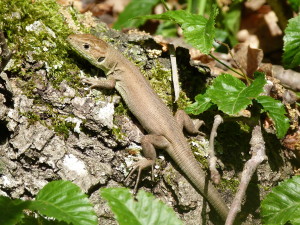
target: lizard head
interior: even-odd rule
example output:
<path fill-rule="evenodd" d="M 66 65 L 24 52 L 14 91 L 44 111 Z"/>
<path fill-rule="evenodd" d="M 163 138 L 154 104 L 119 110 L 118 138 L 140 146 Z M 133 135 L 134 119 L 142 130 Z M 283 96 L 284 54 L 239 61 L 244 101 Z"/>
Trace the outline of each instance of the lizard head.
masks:
<path fill-rule="evenodd" d="M 103 65 L 102 64 L 104 63 L 106 56 L 108 46 L 109 47 L 107 43 L 100 39 L 90 34 L 71 34 L 67 39 L 68 42 L 71 46 L 78 54 L 86 59 L 95 66 L 102 69 L 105 69 Z"/>

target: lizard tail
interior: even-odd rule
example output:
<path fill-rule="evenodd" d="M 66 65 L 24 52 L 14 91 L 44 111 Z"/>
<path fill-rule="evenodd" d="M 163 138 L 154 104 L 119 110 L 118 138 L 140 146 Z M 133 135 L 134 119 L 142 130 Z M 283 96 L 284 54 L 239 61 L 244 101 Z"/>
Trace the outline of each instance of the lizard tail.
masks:
<path fill-rule="evenodd" d="M 180 156 L 180 155 L 173 158 L 176 162 L 176 164 L 180 166 L 181 169 L 186 175 L 191 182 L 202 195 L 218 213 L 224 221 L 226 220 L 229 210 L 225 202 L 222 198 L 218 191 L 214 186 L 211 181 L 209 181 L 208 177 L 201 167 L 200 167 L 199 163 L 194 157 L 191 152 L 191 156 L 192 157 L 186 157 L 186 152 L 190 152 L 191 151 L 181 151 L 179 152 L 184 153 L 184 156 Z"/>

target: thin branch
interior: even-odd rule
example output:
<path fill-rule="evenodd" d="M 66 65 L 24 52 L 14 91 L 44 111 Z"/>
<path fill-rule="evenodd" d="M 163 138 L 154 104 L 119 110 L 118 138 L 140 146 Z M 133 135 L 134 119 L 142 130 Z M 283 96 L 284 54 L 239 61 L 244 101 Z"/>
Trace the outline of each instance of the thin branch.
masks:
<path fill-rule="evenodd" d="M 175 98 L 174 102 L 178 101 L 180 89 L 179 81 L 178 68 L 177 69 L 176 54 L 175 49 L 173 45 L 169 45 L 170 58 L 171 62 L 172 74 L 172 78 L 174 90 Z"/>
<path fill-rule="evenodd" d="M 230 209 L 225 225 L 232 225 L 237 215 L 241 210 L 241 207 L 242 201 L 244 197 L 249 183 L 253 175 L 257 168 L 263 161 L 267 160 L 267 157 L 265 153 L 265 143 L 262 135 L 261 128 L 258 124 L 257 126 L 255 126 L 252 132 L 252 137 L 250 141 L 251 148 L 250 152 L 252 156 L 250 160 L 247 161 L 245 165 L 243 170 L 240 184 L 238 190 L 230 208 Z"/>
<path fill-rule="evenodd" d="M 218 184 L 220 181 L 220 175 L 217 169 L 216 168 L 217 158 L 215 155 L 214 146 L 214 142 L 215 138 L 217 135 L 217 129 L 219 125 L 223 122 L 223 118 L 219 115 L 217 115 L 214 117 L 214 121 L 210 136 L 209 145 L 209 152 L 208 150 L 209 158 L 209 165 L 211 177 L 211 181 L 212 179 L 213 183 Z"/>

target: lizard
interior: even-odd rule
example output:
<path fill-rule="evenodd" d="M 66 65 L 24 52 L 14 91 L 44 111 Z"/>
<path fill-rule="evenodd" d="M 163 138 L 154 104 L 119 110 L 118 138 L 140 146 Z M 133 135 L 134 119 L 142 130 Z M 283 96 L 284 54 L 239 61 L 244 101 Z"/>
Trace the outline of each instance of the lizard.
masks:
<path fill-rule="evenodd" d="M 106 42 L 90 34 L 71 34 L 66 40 L 74 51 L 93 65 L 103 70 L 106 75 L 107 79 L 85 78 L 81 81 L 90 85 L 90 88 L 107 88 L 111 89 L 115 88 L 122 98 L 131 112 L 137 119 L 148 134 L 141 138 L 141 144 L 144 158 L 136 163 L 129 176 L 134 170 L 138 170 L 138 177 L 135 185 L 137 185 L 141 171 L 146 168 L 154 165 L 156 157 L 156 149 L 164 149 L 180 168 L 194 186 L 204 197 L 217 212 L 225 222 L 229 209 L 217 190 L 210 181 L 207 180 L 206 174 L 195 158 L 183 133 L 183 128 L 190 133 L 197 133 L 199 126 L 193 123 L 192 119 L 182 110 L 177 111 L 174 116 L 169 108 L 163 102 L 152 88 L 148 80 L 142 74 L 139 69 L 120 52 Z"/>

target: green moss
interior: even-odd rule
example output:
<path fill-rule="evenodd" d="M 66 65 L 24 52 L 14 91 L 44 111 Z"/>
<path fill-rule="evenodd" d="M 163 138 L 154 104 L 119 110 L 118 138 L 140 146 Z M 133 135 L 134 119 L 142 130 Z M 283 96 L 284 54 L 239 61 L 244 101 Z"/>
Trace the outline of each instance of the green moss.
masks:
<path fill-rule="evenodd" d="M 161 99 L 170 107 L 173 105 L 172 92 L 172 86 L 171 77 L 172 79 L 171 71 L 165 68 L 157 61 L 156 59 L 155 64 L 152 68 L 149 73 L 145 73 L 146 77 L 150 80 L 151 85 Z"/>
<path fill-rule="evenodd" d="M 74 30 L 84 33 L 89 33 L 90 27 L 83 25 L 84 15 L 80 15 L 73 8 L 63 8 L 58 5 L 55 0 L 2 0 L 0 3 L 0 29 L 4 32 L 10 50 L 14 52 L 10 66 L 7 66 L 6 70 L 19 80 L 18 84 L 28 98 L 34 99 L 36 104 L 46 105 L 49 109 L 49 117 L 45 116 L 41 118 L 38 113 L 30 112 L 25 115 L 29 118 L 31 123 L 38 121 L 42 122 L 43 118 L 51 118 L 52 123 L 52 127 L 56 132 L 61 134 L 66 137 L 69 133 L 68 129 L 72 126 L 64 121 L 65 118 L 55 111 L 53 107 L 43 100 L 37 92 L 37 84 L 47 85 L 48 81 L 57 89 L 60 83 L 65 80 L 69 86 L 76 90 L 83 85 L 78 76 L 81 72 L 76 58 L 70 50 L 66 40 L 67 36 L 73 32 L 62 13 L 70 15 L 70 18 L 75 26 Z M 164 68 L 157 59 L 155 59 L 153 68 L 149 74 L 150 81 L 158 94 L 169 106 L 173 106 L 172 92 L 171 71 Z M 116 109 L 116 114 L 128 114 L 128 108 L 120 103 Z M 98 24 L 97 31 L 105 34 L 109 32 L 103 25 Z M 181 93 L 180 105 L 184 105 L 185 100 L 185 95 Z M 38 71 L 45 71 L 46 75 L 39 75 Z M 112 131 L 122 137 L 118 130 Z"/>
<path fill-rule="evenodd" d="M 162 65 L 160 63 L 158 60 L 155 60 L 155 64 L 152 68 L 150 72 L 146 74 L 146 78 L 147 76 L 153 88 L 159 96 L 165 103 L 169 107 L 173 107 L 174 103 L 174 95 L 172 78 L 172 74 L 171 70 L 167 69 Z M 179 97 L 176 103 L 178 109 L 183 109 L 190 103 L 190 99 L 187 97 L 186 93 L 181 90 L 179 94 Z"/>
<path fill-rule="evenodd" d="M 73 130 L 75 126 L 73 123 L 62 120 L 62 118 L 58 117 L 60 118 L 56 118 L 53 122 L 55 123 L 53 123 L 54 127 L 53 127 L 55 132 L 60 135 L 64 137 L 66 140 L 69 136 L 70 129 L 71 130 Z"/>
<path fill-rule="evenodd" d="M 264 186 L 260 184 L 257 184 L 258 188 L 261 189 L 262 189 L 267 192 L 271 190 L 272 188 L 273 187 Z"/>
<path fill-rule="evenodd" d="M 15 73 L 29 77 L 34 73 L 33 68 L 40 69 L 30 66 L 27 69 L 25 61 L 31 64 L 37 64 L 38 61 L 47 72 L 47 77 L 52 84 L 57 85 L 63 80 L 67 80 L 70 85 L 74 85 L 74 75 L 69 74 L 79 74 L 79 69 L 77 68 L 69 57 L 68 47 L 66 41 L 67 36 L 73 32 L 69 29 L 62 14 L 59 13 L 60 9 L 55 0 L 38 0 L 34 1 L 28 0 L 5 0 L 0 2 L 0 29 L 3 30 L 7 38 L 8 45 L 11 50 L 15 52 L 12 57 L 14 63 L 8 70 Z"/>
<path fill-rule="evenodd" d="M 5 164 L 0 158 L 0 174 L 4 173 L 4 172 L 5 168 L 4 170 L 5 166 Z"/>
<path fill-rule="evenodd" d="M 172 186 L 173 184 L 174 178 L 176 174 L 175 173 L 174 169 L 171 167 L 169 167 L 165 172 L 166 175 L 164 177 L 165 182 L 169 185 Z"/>
<path fill-rule="evenodd" d="M 238 179 L 237 178 L 233 178 L 229 180 L 225 179 L 222 178 L 220 184 L 217 186 L 222 190 L 227 190 L 229 189 L 233 191 L 233 193 L 236 193 L 239 185 L 240 183 Z"/>
<path fill-rule="evenodd" d="M 181 91 L 179 94 L 179 98 L 177 102 L 178 109 L 184 109 L 189 105 L 191 104 L 191 100 L 190 99 L 186 94 L 185 92 Z"/>
<path fill-rule="evenodd" d="M 37 121 L 40 121 L 41 120 L 40 115 L 39 115 L 36 113 L 31 111 L 27 111 L 29 112 L 23 113 L 21 114 L 29 119 L 28 120 L 29 124 L 33 124 Z"/>
<path fill-rule="evenodd" d="M 116 140 L 123 140 L 125 137 L 127 135 L 123 133 L 120 127 L 115 127 L 115 125 L 112 129 L 112 134 L 115 136 Z"/>
<path fill-rule="evenodd" d="M 195 138 L 191 136 L 189 146 L 191 146 L 191 149 L 196 159 L 204 168 L 208 168 L 209 167 L 207 157 L 208 142 L 201 142 Z M 194 144 L 191 143 L 193 142 Z"/>
<path fill-rule="evenodd" d="M 51 109 L 49 107 L 49 111 L 43 113 L 43 117 L 47 118 L 51 120 L 51 126 L 47 125 L 47 123 L 46 122 L 42 120 L 41 115 L 35 112 L 31 111 L 26 112 L 20 114 L 28 118 L 29 125 L 36 123 L 38 121 L 42 124 L 50 129 L 54 130 L 57 134 L 65 138 L 65 139 L 69 137 L 69 134 L 70 130 L 74 130 L 75 126 L 75 124 L 74 123 L 65 121 L 65 119 L 69 116 L 62 115 L 57 112 L 55 112 Z"/>
<path fill-rule="evenodd" d="M 239 125 L 241 130 L 246 132 L 249 133 L 251 132 L 251 127 L 249 125 L 242 121 L 237 121 L 237 122 Z"/>
<path fill-rule="evenodd" d="M 194 156 L 198 162 L 202 165 L 203 168 L 208 168 L 209 166 L 207 159 L 207 158 L 204 157 L 196 153 L 195 155 L 195 152 L 199 152 L 193 148 L 192 149 L 192 150 L 194 154 Z"/>
<path fill-rule="evenodd" d="M 127 106 L 124 106 L 123 102 L 120 102 L 117 106 L 116 108 L 115 106 L 115 115 L 128 115 L 128 110 Z"/>
<path fill-rule="evenodd" d="M 80 70 L 73 58 L 69 56 L 70 52 L 66 40 L 67 36 L 73 32 L 68 26 L 64 17 L 61 13 L 70 14 L 74 24 L 82 24 L 78 21 L 84 17 L 71 8 L 64 9 L 57 4 L 55 0 L 2 0 L 0 3 L 0 29 L 4 32 L 9 49 L 13 52 L 12 59 L 6 69 L 12 76 L 17 78 L 19 87 L 27 97 L 34 99 L 36 103 L 49 107 L 49 117 L 43 115 L 43 118 L 50 118 L 53 123 L 53 129 L 58 133 L 66 137 L 73 125 L 64 121 L 65 117 L 54 111 L 52 106 L 42 100 L 36 91 L 37 84 L 47 85 L 48 80 L 56 89 L 62 81 L 66 80 L 68 84 L 76 90 L 82 85 L 79 78 Z M 34 112 L 28 112 L 23 115 L 28 118 L 30 123 L 42 120 L 38 113 Z M 90 29 L 81 25 L 76 28 L 86 33 Z M 43 71 L 46 73 L 41 75 L 38 71 Z"/>

